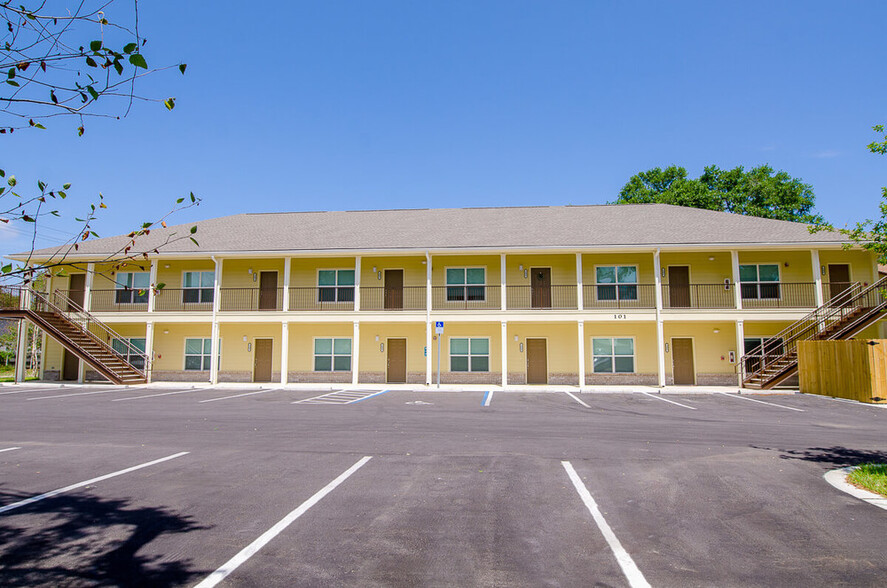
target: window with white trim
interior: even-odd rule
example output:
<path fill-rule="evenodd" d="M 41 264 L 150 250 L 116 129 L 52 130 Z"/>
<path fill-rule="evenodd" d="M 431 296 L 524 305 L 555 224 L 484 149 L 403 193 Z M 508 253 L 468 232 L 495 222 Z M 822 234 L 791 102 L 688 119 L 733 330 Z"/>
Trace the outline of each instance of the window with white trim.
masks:
<path fill-rule="evenodd" d="M 765 355 L 771 358 L 782 355 L 784 351 L 783 344 L 783 340 L 779 338 L 745 337 L 744 342 L 745 368 L 746 372 L 753 372 L 760 368 L 761 362 Z"/>
<path fill-rule="evenodd" d="M 112 348 L 132 365 L 138 369 L 144 369 L 146 357 L 146 338 L 113 338 L 111 342 Z"/>
<path fill-rule="evenodd" d="M 214 271 L 188 271 L 183 273 L 183 290 L 182 299 L 183 303 L 212 303 L 214 294 Z"/>
<path fill-rule="evenodd" d="M 593 358 L 593 373 L 635 373 L 634 340 L 631 338 L 593 338 L 592 342 Z"/>
<path fill-rule="evenodd" d="M 209 371 L 211 367 L 211 338 L 185 338 L 185 362 L 184 369 L 187 371 Z M 219 342 L 219 364 L 221 357 L 221 342 Z"/>
<path fill-rule="evenodd" d="M 115 279 L 115 300 L 117 304 L 126 304 L 147 303 L 150 280 L 149 272 L 119 272 Z"/>
<path fill-rule="evenodd" d="M 490 346 L 488 338 L 450 338 L 450 371 L 455 372 L 489 372 L 490 356 Z"/>
<path fill-rule="evenodd" d="M 779 264 L 748 264 L 739 266 L 742 299 L 777 299 L 780 297 L 779 274 Z"/>
<path fill-rule="evenodd" d="M 637 277 L 638 271 L 636 266 L 596 266 L 596 270 L 597 300 L 637 300 L 638 296 L 637 283 Z"/>
<path fill-rule="evenodd" d="M 351 371 L 351 366 L 352 340 L 348 338 L 316 338 L 314 341 L 314 371 Z"/>
<path fill-rule="evenodd" d="M 353 269 L 342 269 L 340 270 L 318 270 L 318 302 L 354 302 L 355 272 Z"/>
<path fill-rule="evenodd" d="M 464 267 L 460 268 L 446 268 L 446 283 L 447 301 L 485 301 L 485 267 Z"/>

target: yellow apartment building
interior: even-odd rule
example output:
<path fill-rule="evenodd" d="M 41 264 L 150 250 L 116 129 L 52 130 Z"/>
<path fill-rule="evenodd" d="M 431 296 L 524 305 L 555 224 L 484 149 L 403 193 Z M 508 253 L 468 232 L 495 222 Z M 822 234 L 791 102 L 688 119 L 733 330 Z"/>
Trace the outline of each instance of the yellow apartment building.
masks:
<path fill-rule="evenodd" d="M 123 236 L 86 241 L 47 280 L 47 303 L 64 314 L 82 311 L 106 326 L 98 337 L 152 381 L 379 384 L 384 383 L 432 384 L 441 383 L 507 386 L 537 384 L 592 385 L 737 385 L 740 357 L 855 284 L 868 285 L 879 279 L 875 255 L 860 249 L 848 249 L 838 233 L 812 233 L 802 224 L 659 204 L 244 214 L 197 222 L 199 247 L 184 238 L 153 251 L 172 234 L 185 234 L 190 225 L 158 230 L 136 242 L 146 256 L 114 270 L 112 261 L 127 239 Z M 40 375 L 45 381 L 101 378 L 71 346 L 46 337 Z M 56 250 L 44 249 L 30 256 L 36 262 L 52 259 Z M 858 336 L 877 338 L 879 327 L 874 323 Z"/>

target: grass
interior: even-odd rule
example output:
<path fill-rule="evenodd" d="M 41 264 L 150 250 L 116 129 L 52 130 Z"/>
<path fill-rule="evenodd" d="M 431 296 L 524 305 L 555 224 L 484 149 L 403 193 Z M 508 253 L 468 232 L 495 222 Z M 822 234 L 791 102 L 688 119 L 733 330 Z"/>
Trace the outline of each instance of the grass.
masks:
<path fill-rule="evenodd" d="M 854 484 L 881 495 L 887 497 L 887 464 L 863 464 L 851 472 L 848 477 L 848 481 Z"/>

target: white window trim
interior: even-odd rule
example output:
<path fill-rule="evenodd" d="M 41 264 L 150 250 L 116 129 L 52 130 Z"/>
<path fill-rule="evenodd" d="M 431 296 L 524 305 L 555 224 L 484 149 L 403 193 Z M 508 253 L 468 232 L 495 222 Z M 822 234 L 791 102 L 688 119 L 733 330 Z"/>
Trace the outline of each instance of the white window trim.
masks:
<path fill-rule="evenodd" d="M 783 298 L 782 277 L 782 263 L 778 262 L 757 262 L 753 263 L 738 263 L 741 277 L 741 268 L 744 266 L 756 266 L 757 276 L 758 280 L 753 282 L 743 282 L 739 276 L 740 297 L 741 295 L 743 300 L 747 300 L 751 301 L 758 300 L 780 300 Z M 775 281 L 768 281 L 764 282 L 760 281 L 760 272 L 759 268 L 763 265 L 774 265 L 777 267 L 778 279 Z M 778 286 L 777 291 L 779 295 L 777 297 L 763 298 L 760 295 L 760 286 L 763 284 L 768 285 L 775 284 Z M 742 284 L 752 284 L 756 285 L 758 296 L 754 298 L 747 298 L 742 295 Z"/>
<path fill-rule="evenodd" d="M 211 297 L 215 295 L 214 283 L 215 279 L 215 272 L 212 270 L 182 270 L 181 275 L 182 303 L 190 305 L 193 304 L 212 304 L 213 300 L 207 301 L 185 302 L 184 297 L 185 299 L 184 290 L 211 290 Z M 213 277 L 213 283 L 208 287 L 189 287 L 185 286 L 185 275 L 190 273 L 210 273 Z"/>
<path fill-rule="evenodd" d="M 488 274 L 488 270 L 487 266 L 475 266 L 453 265 L 444 267 L 444 272 L 443 279 L 445 287 L 460 287 L 465 288 L 465 300 L 448 300 L 447 292 L 445 290 L 444 302 L 448 303 L 483 302 L 487 302 L 487 289 L 489 285 L 487 280 Z M 466 271 L 466 282 L 467 280 L 467 270 L 472 269 L 482 269 L 484 272 L 484 284 L 470 284 L 464 283 L 460 285 L 451 285 L 447 283 L 447 274 L 449 269 L 462 269 Z M 483 287 L 483 298 L 479 300 L 468 300 L 467 291 L 468 287 Z"/>
<path fill-rule="evenodd" d="M 316 336 L 312 338 L 312 371 L 316 372 L 320 371 L 326 373 L 344 373 L 353 371 L 354 343 L 353 337 L 347 336 Z M 331 359 L 331 370 L 316 370 L 316 358 L 318 355 L 316 352 L 316 341 L 319 339 L 331 339 L 331 352 L 329 356 Z M 347 339 L 351 341 L 351 352 L 347 355 L 350 359 L 348 370 L 335 370 L 335 357 L 346 357 L 342 354 L 337 354 L 334 352 L 336 339 Z M 326 357 L 326 354 L 322 354 L 321 357 Z"/>
<path fill-rule="evenodd" d="M 201 341 L 208 339 L 212 340 L 211 337 L 183 337 L 183 349 L 182 370 L 189 372 L 208 372 L 212 370 L 190 370 L 185 367 L 186 359 L 189 355 L 197 355 L 195 354 L 188 354 L 184 351 L 187 349 L 187 339 L 201 339 Z M 219 354 L 218 358 L 219 368 L 221 364 L 222 350 L 222 337 L 219 338 L 218 352 Z M 201 358 L 207 354 L 200 353 Z M 212 360 L 210 351 L 210 359 Z"/>
<path fill-rule="evenodd" d="M 358 278 L 354 267 L 346 267 L 332 268 L 327 267 L 316 269 L 315 283 L 317 291 L 317 298 L 316 302 L 327 304 L 331 303 L 340 304 L 354 304 L 354 297 L 351 301 L 343 300 L 338 300 L 338 288 L 351 288 L 355 290 L 352 297 L 356 296 L 357 282 Z M 338 286 L 338 271 L 351 271 L 355 273 L 354 279 L 355 283 L 349 286 Z M 320 285 L 319 280 L 319 275 L 321 271 L 332 271 L 336 272 L 336 285 Z M 336 292 L 336 300 L 330 301 L 324 301 L 320 300 L 320 290 L 323 289 L 334 289 Z"/>
<path fill-rule="evenodd" d="M 594 286 L 594 291 L 595 301 L 600 302 L 639 302 L 641 298 L 640 289 L 640 273 L 638 264 L 617 264 L 596 264 L 593 266 L 594 272 L 594 282 L 590 285 Z M 618 279 L 618 267 L 632 267 L 635 269 L 637 281 L 633 283 L 622 283 L 616 282 L 612 284 L 601 284 L 597 283 L 597 270 L 599 267 L 604 268 L 612 267 L 617 268 L 616 273 Z M 637 296 L 633 299 L 620 299 L 618 285 L 634 285 L 639 288 L 636 290 Z M 616 287 L 616 299 L 600 299 L 598 296 L 599 286 L 612 286 Z"/>
<path fill-rule="evenodd" d="M 133 337 L 121 336 L 112 338 L 111 343 L 112 350 L 114 341 L 125 341 L 127 344 L 126 350 L 127 350 L 126 354 L 121 354 L 129 363 L 133 363 L 130 358 L 134 355 L 129 351 L 136 347 L 132 342 L 133 339 L 140 339 L 144 341 L 147 346 L 147 337 Z M 145 360 L 146 365 L 147 363 L 147 352 L 143 351 L 141 355 Z M 116 349 L 115 352 L 120 353 Z"/>
<path fill-rule="evenodd" d="M 591 373 L 596 374 L 606 374 L 619 375 L 623 374 L 627 375 L 638 374 L 637 367 L 637 360 L 638 350 L 635 336 L 605 335 L 592 335 L 590 338 Z M 596 372 L 594 369 L 594 361 L 595 357 L 594 348 L 594 339 L 630 339 L 632 342 L 633 354 L 631 355 L 633 362 L 633 372 L 615 372 L 615 357 L 630 357 L 626 355 L 617 356 L 615 353 L 607 356 L 598 356 L 601 357 L 609 357 L 613 359 L 613 370 L 609 372 Z"/>
<path fill-rule="evenodd" d="M 448 341 L 447 350 L 449 362 L 449 373 L 490 373 L 490 358 L 492 354 L 492 349 L 490 341 L 490 337 L 480 336 L 449 336 Z M 468 357 L 468 371 L 453 371 L 451 361 L 454 356 L 451 351 L 451 341 L 454 339 L 467 339 L 469 342 L 469 351 L 467 355 L 457 354 L 454 357 Z M 470 346 L 472 339 L 483 339 L 487 340 L 488 350 L 487 354 L 471 354 Z M 488 357 L 488 365 L 487 370 L 472 370 L 471 359 L 473 357 Z"/>
<path fill-rule="evenodd" d="M 147 296 L 151 287 L 150 280 L 150 272 L 138 271 L 124 271 L 120 272 L 117 272 L 114 282 L 115 286 L 114 303 L 119 305 L 124 304 L 147 304 L 148 302 Z M 123 286 L 116 280 L 123 275 L 135 275 L 137 274 L 143 274 L 148 276 L 148 285 L 143 288 L 130 286 Z M 120 302 L 117 301 L 117 292 L 131 292 L 130 301 Z M 133 298 L 142 290 L 144 290 L 146 299 L 143 301 L 134 301 Z"/>

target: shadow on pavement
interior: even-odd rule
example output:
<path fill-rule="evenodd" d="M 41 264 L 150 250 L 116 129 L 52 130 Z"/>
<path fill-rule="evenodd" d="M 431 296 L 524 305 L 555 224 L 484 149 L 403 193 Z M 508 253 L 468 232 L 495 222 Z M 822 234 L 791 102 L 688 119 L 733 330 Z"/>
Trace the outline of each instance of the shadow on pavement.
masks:
<path fill-rule="evenodd" d="M 158 507 L 128 508 L 129 501 L 103 499 L 92 496 L 75 494 L 55 497 L 0 515 L 0 586 L 177 586 L 191 583 L 195 577 L 205 575 L 209 571 L 193 569 L 191 560 L 161 561 L 161 556 L 139 555 L 138 551 L 162 535 L 184 533 L 207 528 L 194 523 L 192 519 Z M 29 496 L 0 491 L 0 504 L 8 504 L 24 499 Z"/>
<path fill-rule="evenodd" d="M 841 446 L 823 447 L 814 447 L 802 450 L 788 450 L 765 447 L 750 446 L 755 449 L 781 452 L 780 459 L 793 459 L 819 463 L 831 467 L 843 467 L 872 462 L 879 463 L 887 463 L 887 452 L 875 450 L 863 450 L 853 449 Z"/>

